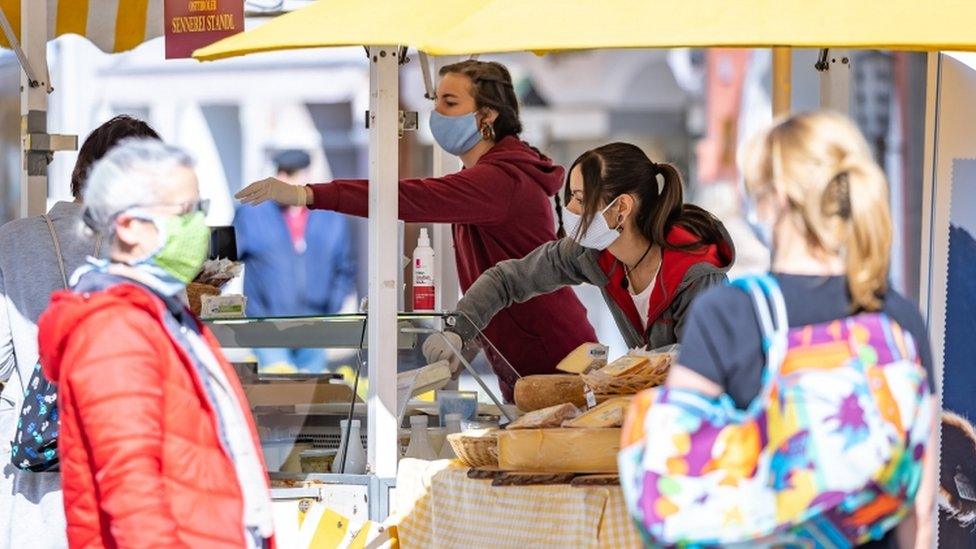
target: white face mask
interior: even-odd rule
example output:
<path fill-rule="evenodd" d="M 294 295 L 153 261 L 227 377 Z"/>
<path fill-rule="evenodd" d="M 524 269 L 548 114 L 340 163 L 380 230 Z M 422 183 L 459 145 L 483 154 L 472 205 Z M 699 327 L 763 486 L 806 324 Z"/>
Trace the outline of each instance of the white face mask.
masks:
<path fill-rule="evenodd" d="M 568 235 L 584 247 L 603 251 L 619 238 L 620 234 L 616 229 L 620 227 L 610 228 L 604 215 L 618 199 L 616 198 L 594 217 L 584 234 L 578 234 L 582 221 L 582 216 L 574 213 L 567 209 L 563 209 L 564 224 Z"/>

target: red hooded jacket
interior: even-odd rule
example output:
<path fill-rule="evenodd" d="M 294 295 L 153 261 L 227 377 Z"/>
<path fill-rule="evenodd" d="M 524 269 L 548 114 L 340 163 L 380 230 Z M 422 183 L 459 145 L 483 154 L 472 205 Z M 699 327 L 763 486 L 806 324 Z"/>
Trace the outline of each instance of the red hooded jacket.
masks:
<path fill-rule="evenodd" d="M 719 242 L 688 250 L 669 248 L 663 249 L 660 270 L 654 281 L 648 309 L 648 327 L 644 327 L 630 292 L 622 283 L 626 274 L 625 266 L 608 251 L 601 251 L 597 259 L 600 267 L 609 281 L 604 288 L 609 300 L 626 317 L 632 330 L 621 329 L 625 339 L 631 347 L 647 345 L 653 348 L 672 343 L 677 340 L 677 326 L 676 313 L 680 313 L 681 319 L 694 297 L 709 286 L 723 281 L 735 258 L 735 249 L 725 227 L 719 223 L 719 229 L 723 237 Z M 686 246 L 695 244 L 700 240 L 682 226 L 672 226 L 667 236 L 668 242 L 675 246 Z M 638 334 L 644 338 L 643 343 L 633 338 Z M 675 301 L 682 301 L 677 307 Z"/>
<path fill-rule="evenodd" d="M 439 178 L 401 180 L 399 186 L 399 218 L 408 222 L 452 223 L 457 267 L 462 290 L 466 291 L 483 272 L 501 261 L 521 258 L 545 243 L 556 239 L 551 199 L 563 186 L 564 170 L 514 136 L 502 138 L 470 168 Z M 483 332 L 521 375 L 553 373 L 558 362 L 583 342 L 596 341 L 596 336 L 587 318 L 585 309 L 569 287 L 538 297 L 524 303 L 512 305 L 495 316 Z M 368 215 L 368 182 L 363 180 L 338 180 L 328 184 L 313 185 L 314 207 L 360 216 Z M 487 347 L 486 352 L 499 379 L 504 394 L 510 401 L 516 376 Z"/>
<path fill-rule="evenodd" d="M 187 354 L 170 335 L 162 320 L 167 308 L 161 299 L 134 284 L 119 284 L 100 292 L 80 294 L 64 291 L 53 294 L 51 305 L 39 320 L 39 344 L 44 375 L 58 383 L 61 420 L 59 446 L 69 546 L 76 548 L 152 547 L 156 548 L 219 547 L 244 547 L 243 500 L 233 462 L 223 449 L 215 426 L 215 414 Z M 247 402 L 236 375 L 207 329 L 200 325 L 201 334 L 213 350 L 241 403 Z M 260 446 L 249 410 L 244 409 L 255 445 Z"/>

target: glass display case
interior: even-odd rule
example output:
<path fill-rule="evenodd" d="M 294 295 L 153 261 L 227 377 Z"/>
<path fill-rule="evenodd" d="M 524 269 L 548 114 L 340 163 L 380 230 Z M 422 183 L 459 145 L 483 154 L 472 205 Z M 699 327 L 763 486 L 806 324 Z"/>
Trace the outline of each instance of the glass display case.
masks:
<path fill-rule="evenodd" d="M 339 474 L 343 465 L 332 465 L 343 441 L 342 421 L 358 420 L 360 425 L 358 442 L 364 451 L 377 442 L 367 438 L 369 420 L 365 399 L 368 383 L 395 383 L 395 380 L 377 380 L 370 376 L 367 365 L 368 314 L 340 314 L 319 317 L 250 318 L 206 321 L 208 326 L 237 370 L 257 426 L 270 477 L 277 518 L 295 512 L 295 528 L 299 527 L 308 513 L 327 507 L 355 521 L 383 519 L 387 514 L 391 480 L 378 478 L 367 471 L 362 474 Z M 397 318 L 397 333 L 389 336 L 396 339 L 398 373 L 427 365 L 420 350 L 426 331 L 443 329 L 444 316 L 436 313 L 400 313 Z M 286 369 L 262 359 L 275 354 L 261 352 L 288 349 L 319 350 L 322 365 L 302 370 Z M 276 521 L 279 534 L 287 537 L 295 533 L 289 531 Z M 347 455 L 354 456 L 356 451 L 349 449 Z"/>

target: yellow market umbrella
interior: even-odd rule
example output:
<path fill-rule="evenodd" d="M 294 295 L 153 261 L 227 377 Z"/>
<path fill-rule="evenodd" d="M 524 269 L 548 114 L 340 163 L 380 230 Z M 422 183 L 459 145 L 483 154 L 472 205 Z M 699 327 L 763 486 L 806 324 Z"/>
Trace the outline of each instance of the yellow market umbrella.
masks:
<path fill-rule="evenodd" d="M 321 0 L 311 6 L 280 17 L 259 28 L 226 39 L 197 51 L 195 58 L 206 60 L 280 49 L 349 45 L 405 44 L 436 55 L 522 51 L 551 51 L 607 48 L 728 47 L 837 47 L 928 50 L 976 50 L 976 3 L 972 0 L 533 0 L 466 0 L 462 2 L 415 0 L 368 2 L 361 0 Z"/>
<path fill-rule="evenodd" d="M 47 0 L 50 20 L 49 39 L 69 33 L 84 36 L 103 51 L 111 53 L 129 50 L 148 40 L 163 35 L 163 15 L 162 2 L 146 0 Z M 20 41 L 21 0 L 0 0 L 0 6 Z M 9 44 L 4 34 L 0 31 L 0 47 L 8 48 Z"/>
<path fill-rule="evenodd" d="M 610 48 L 727 47 L 842 47 L 872 49 L 947 50 L 976 49 L 976 2 L 968 0 L 597 0 L 493 0 L 444 32 L 427 37 L 422 49 L 435 55 L 477 52 L 548 51 Z"/>
<path fill-rule="evenodd" d="M 212 60 L 259 52 L 289 49 L 333 46 L 406 45 L 417 46 L 428 37 L 441 34 L 475 10 L 487 4 L 489 0 L 464 0 L 460 2 L 447 2 L 440 0 L 369 1 L 365 0 L 320 0 L 312 5 L 281 16 L 257 28 L 225 39 L 196 51 L 194 57 L 201 60 Z"/>

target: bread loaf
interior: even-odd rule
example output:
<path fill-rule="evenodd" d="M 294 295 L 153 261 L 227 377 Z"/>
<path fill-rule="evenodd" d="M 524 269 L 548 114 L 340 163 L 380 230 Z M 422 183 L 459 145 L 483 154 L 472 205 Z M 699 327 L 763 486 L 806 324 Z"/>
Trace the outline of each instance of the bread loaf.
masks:
<path fill-rule="evenodd" d="M 535 375 L 523 377 L 516 382 L 514 389 L 514 397 L 517 407 L 524 412 L 529 412 L 564 403 L 570 403 L 578 407 L 586 407 L 586 400 L 584 395 L 585 385 L 581 376 L 565 374 L 555 374 L 551 375 Z"/>

